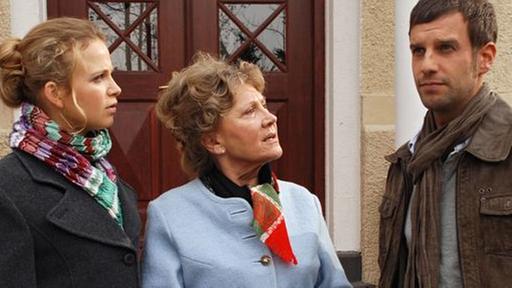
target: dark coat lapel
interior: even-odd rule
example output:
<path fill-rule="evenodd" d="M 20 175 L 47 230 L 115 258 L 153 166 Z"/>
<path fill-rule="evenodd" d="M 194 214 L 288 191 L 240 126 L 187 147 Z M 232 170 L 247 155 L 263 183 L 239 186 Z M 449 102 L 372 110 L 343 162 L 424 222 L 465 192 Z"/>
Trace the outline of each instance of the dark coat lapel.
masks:
<path fill-rule="evenodd" d="M 47 220 L 64 230 L 81 237 L 116 246 L 126 247 L 135 251 L 135 243 L 126 235 L 134 235 L 133 239 L 136 239 L 137 232 L 140 223 L 137 215 L 133 211 L 136 201 L 130 200 L 128 188 L 122 188 L 123 185 L 118 184 L 120 199 L 122 203 L 125 227 L 128 227 L 128 231 L 123 231 L 108 214 L 106 210 L 102 207 L 90 196 L 84 190 L 70 182 L 64 177 L 41 161 L 30 155 L 19 151 L 15 151 L 16 154 L 35 181 L 52 185 L 63 191 L 63 196 L 59 203 L 47 214 Z"/>
<path fill-rule="evenodd" d="M 136 192 L 122 180 L 119 177 L 118 184 L 118 189 L 119 197 L 121 202 L 123 215 L 124 219 L 124 231 L 127 236 L 132 240 L 135 247 L 138 247 L 138 236 L 141 231 L 141 221 L 138 213 L 137 200 Z"/>

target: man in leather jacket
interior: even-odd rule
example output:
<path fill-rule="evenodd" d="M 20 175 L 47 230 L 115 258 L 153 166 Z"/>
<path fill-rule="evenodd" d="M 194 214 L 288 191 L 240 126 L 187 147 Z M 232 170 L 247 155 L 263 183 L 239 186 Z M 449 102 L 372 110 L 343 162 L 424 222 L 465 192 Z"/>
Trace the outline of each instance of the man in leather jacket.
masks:
<path fill-rule="evenodd" d="M 512 287 L 512 157 L 510 152 L 512 145 L 512 110 L 484 81 L 484 77 L 491 68 L 496 55 L 497 27 L 494 9 L 487 0 L 420 0 L 411 12 L 409 36 L 414 78 L 423 105 L 428 109 L 421 131 L 411 140 L 386 158 L 390 163 L 385 193 L 380 208 L 379 263 L 381 273 L 379 287 Z"/>

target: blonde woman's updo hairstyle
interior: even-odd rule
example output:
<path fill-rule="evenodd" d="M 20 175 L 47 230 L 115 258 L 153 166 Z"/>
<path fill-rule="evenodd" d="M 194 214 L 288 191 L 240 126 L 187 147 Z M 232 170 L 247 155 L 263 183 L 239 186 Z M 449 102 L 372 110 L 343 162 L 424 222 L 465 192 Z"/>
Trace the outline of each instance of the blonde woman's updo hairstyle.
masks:
<path fill-rule="evenodd" d="M 170 81 L 167 86 L 161 93 L 156 108 L 157 115 L 166 127 L 170 129 L 177 142 L 181 155 L 181 164 L 184 171 L 192 176 L 201 175 L 209 170 L 213 164 L 213 160 L 201 143 L 201 136 L 207 133 L 215 131 L 220 117 L 233 106 L 233 96 L 239 86 L 243 84 L 247 84 L 252 86 L 261 93 L 265 85 L 262 73 L 258 66 L 247 62 L 241 62 L 236 66 L 217 59 L 206 53 L 200 52 L 193 57 L 193 63 L 179 72 L 174 72 Z"/>
<path fill-rule="evenodd" d="M 0 96 L 4 103 L 11 107 L 17 107 L 24 101 L 37 104 L 37 96 L 41 89 L 48 81 L 52 81 L 66 88 L 71 90 L 71 80 L 80 49 L 85 49 L 90 42 L 97 39 L 105 41 L 104 35 L 89 21 L 80 19 L 63 17 L 49 20 L 34 27 L 23 39 L 15 38 L 8 38 L 0 44 Z"/>

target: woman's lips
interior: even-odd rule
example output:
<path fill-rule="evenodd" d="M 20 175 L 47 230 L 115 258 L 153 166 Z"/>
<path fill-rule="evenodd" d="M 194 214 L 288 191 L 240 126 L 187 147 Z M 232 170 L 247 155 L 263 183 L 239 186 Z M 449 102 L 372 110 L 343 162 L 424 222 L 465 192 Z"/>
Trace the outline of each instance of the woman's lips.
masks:
<path fill-rule="evenodd" d="M 278 140 L 277 135 L 277 133 L 273 133 L 275 132 L 271 133 L 270 133 L 266 135 L 263 139 L 264 142 L 273 142 Z"/>
<path fill-rule="evenodd" d="M 117 109 L 117 104 L 112 104 L 114 105 L 111 105 L 107 107 L 107 111 L 110 113 L 116 113 Z"/>

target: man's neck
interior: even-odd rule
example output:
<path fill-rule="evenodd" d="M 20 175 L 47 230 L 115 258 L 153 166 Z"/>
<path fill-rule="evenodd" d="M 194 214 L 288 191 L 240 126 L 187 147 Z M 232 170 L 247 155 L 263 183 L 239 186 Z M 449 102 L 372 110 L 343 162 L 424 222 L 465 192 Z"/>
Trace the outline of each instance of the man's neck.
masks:
<path fill-rule="evenodd" d="M 481 90 L 483 86 L 483 80 L 481 80 L 468 94 L 472 96 L 465 98 L 463 104 L 453 109 L 450 108 L 444 111 L 433 111 L 434 119 L 437 128 L 443 127 L 462 114 L 466 108 L 468 104 Z"/>

